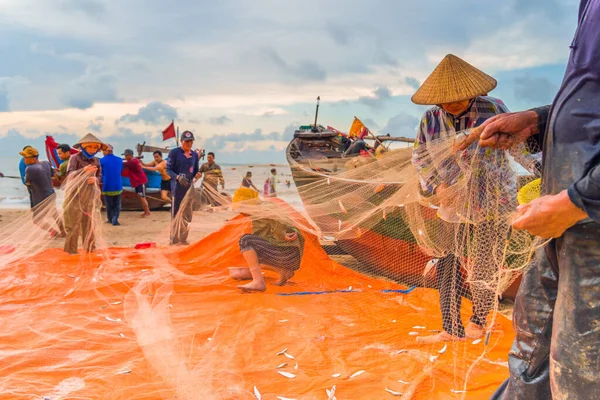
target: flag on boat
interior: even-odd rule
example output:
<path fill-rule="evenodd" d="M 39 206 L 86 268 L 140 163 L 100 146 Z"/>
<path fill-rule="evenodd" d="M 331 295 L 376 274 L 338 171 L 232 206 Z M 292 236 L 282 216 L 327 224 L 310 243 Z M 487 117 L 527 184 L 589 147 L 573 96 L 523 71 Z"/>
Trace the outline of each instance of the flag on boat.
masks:
<path fill-rule="evenodd" d="M 346 137 L 347 135 L 341 131 L 338 130 L 331 126 L 327 126 L 327 129 L 337 133 L 339 135 Z"/>
<path fill-rule="evenodd" d="M 172 121 L 172 122 L 166 129 L 162 131 L 163 139 L 163 141 L 165 141 L 169 139 L 176 138 L 176 132 L 174 124 L 174 121 Z"/>
<path fill-rule="evenodd" d="M 58 156 L 57 150 L 56 150 L 59 145 L 52 136 L 46 134 L 45 147 L 46 153 L 48 160 L 51 164 L 53 168 L 57 168 L 64 162 Z M 71 148 L 70 150 L 71 154 L 77 154 L 78 150 Z"/>
<path fill-rule="evenodd" d="M 363 124 L 361 120 L 354 116 L 354 120 L 348 134 L 348 137 L 357 137 L 362 138 L 367 135 L 369 131 L 367 127 Z"/>

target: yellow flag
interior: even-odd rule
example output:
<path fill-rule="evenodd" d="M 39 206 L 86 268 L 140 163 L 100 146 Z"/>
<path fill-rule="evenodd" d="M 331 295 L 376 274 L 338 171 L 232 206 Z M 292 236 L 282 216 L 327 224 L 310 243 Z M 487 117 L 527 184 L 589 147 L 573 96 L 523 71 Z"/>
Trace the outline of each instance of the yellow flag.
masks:
<path fill-rule="evenodd" d="M 365 127 L 363 123 L 357 118 L 355 117 L 351 127 L 348 133 L 348 137 L 357 137 Z"/>

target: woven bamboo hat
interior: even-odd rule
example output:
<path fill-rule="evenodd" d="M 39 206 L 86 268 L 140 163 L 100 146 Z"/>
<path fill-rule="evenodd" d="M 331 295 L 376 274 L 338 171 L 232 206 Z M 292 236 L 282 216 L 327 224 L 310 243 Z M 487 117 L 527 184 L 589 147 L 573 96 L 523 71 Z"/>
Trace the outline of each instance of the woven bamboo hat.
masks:
<path fill-rule="evenodd" d="M 101 145 L 101 150 L 106 150 L 107 146 L 107 145 L 100 140 L 94 135 L 90 133 L 86 135 L 75 144 L 74 143 L 73 148 L 80 149 L 82 144 L 85 143 L 96 143 Z"/>
<path fill-rule="evenodd" d="M 427 105 L 435 105 L 454 102 L 469 99 L 486 94 L 495 88 L 497 84 L 496 80 L 455 55 L 447 54 L 444 58 L 411 98 L 412 102 L 416 104 Z"/>

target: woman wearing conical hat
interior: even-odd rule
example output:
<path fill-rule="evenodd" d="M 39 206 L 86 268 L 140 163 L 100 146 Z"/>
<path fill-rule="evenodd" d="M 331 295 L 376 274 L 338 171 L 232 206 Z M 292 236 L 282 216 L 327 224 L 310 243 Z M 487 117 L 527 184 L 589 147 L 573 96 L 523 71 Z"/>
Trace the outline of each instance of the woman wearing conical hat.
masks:
<path fill-rule="evenodd" d="M 100 193 L 98 185 L 101 178 L 100 160 L 95 157 L 98 152 L 106 149 L 107 145 L 90 133 L 89 133 L 72 146 L 80 151 L 75 155 L 71 156 L 67 169 L 66 191 L 64 205 L 64 220 L 67 233 L 64 247 L 64 251 L 70 254 L 77 254 L 79 236 L 82 237 L 84 251 L 90 252 L 95 250 L 94 223 L 94 213 L 100 205 Z"/>
<path fill-rule="evenodd" d="M 460 162 L 468 166 L 477 151 L 477 145 L 459 155 L 449 145 L 458 132 L 478 126 L 492 116 L 510 111 L 501 100 L 486 95 L 497 86 L 496 80 L 458 57 L 449 54 L 441 62 L 412 97 L 413 103 L 432 106 L 421 119 L 413 152 L 413 162 L 420 176 L 422 188 L 425 192 L 436 196 L 440 205 L 440 218 L 449 223 L 451 234 L 444 245 L 450 254 L 440 259 L 436 265 L 443 325 L 443 331 L 436 335 L 418 338 L 419 342 L 430 342 L 460 340 L 466 338 L 479 338 L 484 334 L 487 316 L 494 303 L 496 294 L 489 284 L 494 278 L 499 266 L 494 264 L 495 260 L 502 259 L 502 254 L 497 254 L 497 249 L 504 248 L 491 242 L 501 240 L 503 245 L 509 232 L 509 225 L 489 218 L 491 208 L 498 208 L 498 202 L 509 204 L 516 201 L 516 181 L 507 168 L 500 168 L 509 161 L 503 152 L 480 154 L 477 159 L 479 171 L 486 171 L 482 174 L 472 174 L 467 183 L 475 194 L 465 202 L 461 200 L 452 186 L 462 179 Z M 473 314 L 468 325 L 464 328 L 460 314 L 462 296 L 469 297 L 469 291 L 465 286 L 461 262 L 466 251 L 470 264 L 470 290 L 473 300 Z M 531 172 L 535 172 L 539 156 L 530 154 L 523 147 L 513 154 L 517 161 Z M 485 182 L 499 182 L 492 194 L 486 193 Z M 475 224 L 465 224 L 464 215 L 468 215 L 469 220 L 477 220 Z M 484 243 L 486 248 L 476 248 Z"/>

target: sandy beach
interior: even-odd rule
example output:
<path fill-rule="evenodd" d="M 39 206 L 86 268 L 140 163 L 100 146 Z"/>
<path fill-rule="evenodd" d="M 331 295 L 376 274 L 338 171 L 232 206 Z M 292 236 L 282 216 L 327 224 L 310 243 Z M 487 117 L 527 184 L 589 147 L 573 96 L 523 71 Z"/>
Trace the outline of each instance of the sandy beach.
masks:
<path fill-rule="evenodd" d="M 154 211 L 150 217 L 144 218 L 140 217 L 141 212 L 122 212 L 119 219 L 121 226 L 114 226 L 105 222 L 101 227 L 102 233 L 108 247 L 132 247 L 139 243 L 154 242 L 159 246 L 168 245 L 168 227 L 171 217 L 170 213 L 167 209 L 166 211 Z M 4 229 L 19 219 L 31 212 L 29 209 L 0 209 L 0 229 Z M 192 243 L 202 238 L 203 233 L 191 230 L 189 240 Z M 56 239 L 56 247 L 62 247 L 63 243 L 63 239 Z M 105 212 L 101 215 L 105 218 Z"/>

